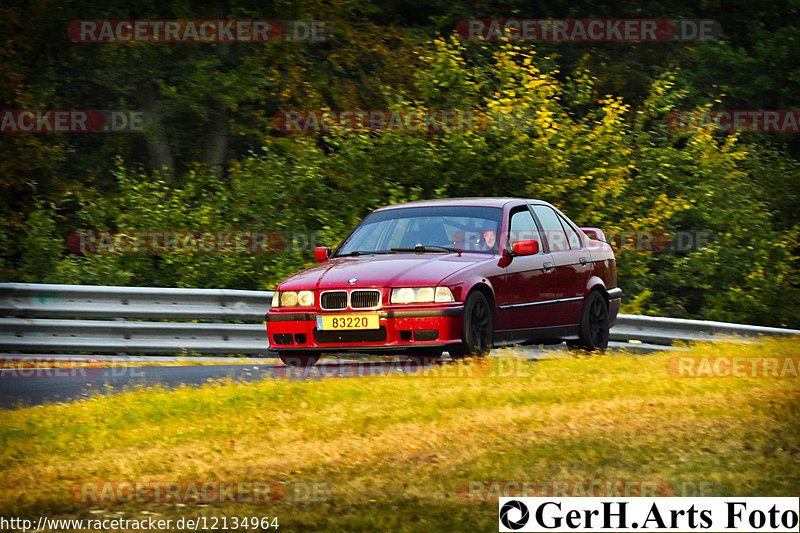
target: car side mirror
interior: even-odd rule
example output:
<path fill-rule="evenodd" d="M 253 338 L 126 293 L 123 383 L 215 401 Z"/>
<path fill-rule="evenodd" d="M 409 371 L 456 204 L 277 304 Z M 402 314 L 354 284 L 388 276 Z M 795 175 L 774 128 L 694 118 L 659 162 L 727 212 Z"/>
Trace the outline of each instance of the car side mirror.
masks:
<path fill-rule="evenodd" d="M 539 250 L 538 241 L 534 240 L 523 240 L 519 241 L 512 242 L 512 250 L 515 255 L 525 256 L 526 255 L 532 255 L 537 254 Z"/>
<path fill-rule="evenodd" d="M 593 227 L 583 227 L 579 229 L 581 229 L 590 239 L 599 241 L 603 242 L 607 242 L 604 233 L 601 229 Z"/>
<path fill-rule="evenodd" d="M 326 260 L 330 255 L 331 251 L 331 247 L 315 247 L 314 252 L 314 257 L 316 261 L 321 262 Z"/>

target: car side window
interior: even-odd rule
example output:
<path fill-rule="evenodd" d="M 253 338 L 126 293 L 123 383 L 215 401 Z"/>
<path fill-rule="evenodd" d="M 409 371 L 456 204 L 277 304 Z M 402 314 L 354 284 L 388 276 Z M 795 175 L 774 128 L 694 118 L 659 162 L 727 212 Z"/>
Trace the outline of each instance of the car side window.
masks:
<path fill-rule="evenodd" d="M 538 229 L 532 216 L 529 210 L 523 209 L 515 212 L 511 214 L 510 225 L 510 235 L 509 242 L 512 243 L 516 241 L 527 240 L 535 240 L 541 242 L 541 238 Z"/>
<path fill-rule="evenodd" d="M 534 205 L 532 208 L 538 219 L 548 243 L 551 252 L 556 252 L 568 250 L 569 246 L 567 236 L 556 213 L 549 207 L 542 205 Z"/>
<path fill-rule="evenodd" d="M 563 217 L 559 215 L 559 218 L 565 231 L 567 235 L 569 245 L 571 249 L 576 250 L 581 248 L 581 244 L 580 239 L 577 233 L 569 223 Z"/>

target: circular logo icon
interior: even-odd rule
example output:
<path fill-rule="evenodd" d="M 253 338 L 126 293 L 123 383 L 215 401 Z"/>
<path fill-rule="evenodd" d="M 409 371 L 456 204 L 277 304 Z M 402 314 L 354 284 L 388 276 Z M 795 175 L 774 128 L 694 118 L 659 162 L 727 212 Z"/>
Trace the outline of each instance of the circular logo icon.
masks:
<path fill-rule="evenodd" d="M 514 530 L 520 529 L 526 525 L 529 519 L 529 511 L 527 507 L 523 502 L 516 500 L 510 500 L 504 504 L 500 510 L 500 520 L 504 527 Z M 509 512 L 513 510 L 518 510 L 520 515 L 520 516 L 518 521 L 512 521 L 508 516 Z"/>
<path fill-rule="evenodd" d="M 356 284 L 354 283 L 358 282 L 358 278 L 354 278 L 356 277 L 349 279 L 348 282 L 350 284 Z"/>

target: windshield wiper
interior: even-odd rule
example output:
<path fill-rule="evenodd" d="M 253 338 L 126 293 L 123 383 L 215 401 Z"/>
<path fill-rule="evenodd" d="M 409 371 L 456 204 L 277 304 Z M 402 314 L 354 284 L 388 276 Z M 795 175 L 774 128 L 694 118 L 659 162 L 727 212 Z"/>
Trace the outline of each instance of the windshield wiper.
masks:
<path fill-rule="evenodd" d="M 391 251 L 396 252 L 415 252 L 419 253 L 430 252 L 451 252 L 460 254 L 464 251 L 458 248 L 434 245 L 416 245 L 415 247 L 401 248 L 391 248 Z"/>
<path fill-rule="evenodd" d="M 357 250 L 346 253 L 338 254 L 334 257 L 358 256 L 363 255 L 389 254 L 396 253 L 393 251 L 378 251 L 360 250 Z"/>

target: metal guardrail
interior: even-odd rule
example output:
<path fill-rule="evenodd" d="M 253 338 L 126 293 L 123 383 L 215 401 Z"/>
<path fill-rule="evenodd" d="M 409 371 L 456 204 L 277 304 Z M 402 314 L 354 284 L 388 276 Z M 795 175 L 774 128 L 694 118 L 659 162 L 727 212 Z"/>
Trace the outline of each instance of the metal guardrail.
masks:
<path fill-rule="evenodd" d="M 264 313 L 271 303 L 272 292 L 219 289 L 187 289 L 143 287 L 0 283 L 0 316 L 13 316 L 63 318 L 108 318 L 173 319 L 263 322 Z"/>
<path fill-rule="evenodd" d="M 0 285 L 0 353 L 152 353 L 175 354 L 183 353 L 264 355 L 268 346 L 263 317 L 271 302 L 272 292 L 216 289 L 191 289 L 6 283 Z M 716 322 L 621 314 L 610 334 L 611 341 L 639 341 L 648 345 L 668 346 L 678 341 L 712 340 L 721 336 L 800 335 L 800 330 L 794 330 Z"/>
<path fill-rule="evenodd" d="M 263 317 L 271 302 L 272 292 L 217 289 L 195 289 L 7 283 L 0 285 L 0 352 L 66 353 L 153 353 L 176 354 L 184 353 L 264 355 L 268 346 Z"/>
<path fill-rule="evenodd" d="M 610 332 L 610 341 L 621 341 L 638 340 L 645 343 L 670 346 L 677 340 L 683 342 L 718 340 L 722 337 L 750 337 L 762 335 L 777 336 L 800 335 L 800 330 L 739 324 L 713 321 L 707 321 L 650 316 L 620 314 L 615 325 Z"/>

